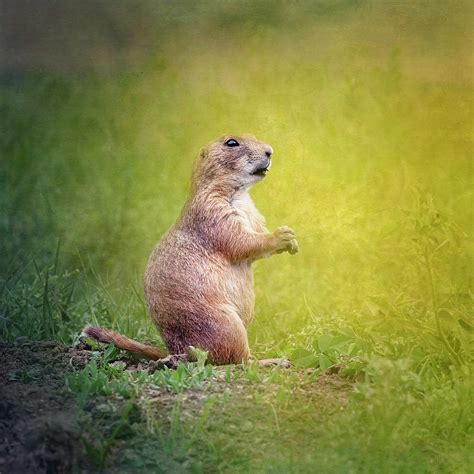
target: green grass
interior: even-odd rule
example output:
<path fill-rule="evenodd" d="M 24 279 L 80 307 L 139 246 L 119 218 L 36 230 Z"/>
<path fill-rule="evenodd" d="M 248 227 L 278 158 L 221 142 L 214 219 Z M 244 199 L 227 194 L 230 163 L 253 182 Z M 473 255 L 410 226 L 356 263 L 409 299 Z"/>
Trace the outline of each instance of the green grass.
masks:
<path fill-rule="evenodd" d="M 208 409 L 215 415 L 192 418 L 199 428 L 189 441 L 185 416 L 176 411 L 173 430 L 168 423 L 160 432 L 149 422 L 142 462 L 151 462 L 152 443 L 164 444 L 157 436 L 171 436 L 170 450 L 157 450 L 166 459 L 181 441 L 184 445 L 162 470 L 244 470 L 280 472 L 469 472 L 473 470 L 472 370 L 474 343 L 472 276 L 473 197 L 472 192 L 472 7 L 466 2 L 253 2 L 185 3 L 150 10 L 149 20 L 156 30 L 148 56 L 135 58 L 134 67 L 103 75 L 90 72 L 70 77 L 37 72 L 0 87 L 0 109 L 4 126 L 0 136 L 1 336 L 76 342 L 80 328 L 87 322 L 113 328 L 136 338 L 161 343 L 147 316 L 142 293 L 142 276 L 151 248 L 176 218 L 186 198 L 193 159 L 203 144 L 224 133 L 250 132 L 271 144 L 275 150 L 273 171 L 251 193 L 271 229 L 283 223 L 295 229 L 302 250 L 296 256 L 282 255 L 255 264 L 256 316 L 248 334 L 255 357 L 287 356 L 300 368 L 314 367 L 317 375 L 333 363 L 344 363 L 347 376 L 358 378 L 360 385 L 347 409 L 330 416 L 298 399 L 294 405 L 272 409 L 266 397 L 250 406 L 244 399 L 234 402 L 254 425 L 245 434 L 222 433 L 222 425 L 238 423 L 239 415 L 220 401 Z M 134 398 L 142 385 L 121 370 L 92 365 L 70 382 L 75 391 L 90 397 L 115 393 Z M 161 373 L 154 382 L 181 394 L 202 377 L 182 367 L 182 374 Z M 256 377 L 257 385 L 272 385 L 248 368 L 246 377 Z M 292 391 L 294 379 L 278 381 L 283 391 Z M 275 413 L 282 417 L 280 433 L 275 434 Z M 227 373 L 232 387 L 234 371 Z"/>
<path fill-rule="evenodd" d="M 436 378 L 423 377 L 411 369 L 409 360 L 403 359 L 392 361 L 386 358 L 372 358 L 362 371 L 357 372 L 358 384 L 349 376 L 346 385 L 326 385 L 313 373 L 304 374 L 275 368 L 270 370 L 256 366 L 215 368 L 199 363 L 179 366 L 176 371 L 138 372 L 126 373 L 123 365 L 109 366 L 108 358 L 113 350 L 93 361 L 81 372 L 68 376 L 68 387 L 76 393 L 81 404 L 103 395 L 129 400 L 129 405 L 98 403 L 105 415 L 95 419 L 88 432 L 106 432 L 105 441 L 94 448 L 102 454 L 102 443 L 108 450 L 103 457 L 97 455 L 102 466 L 110 449 L 109 436 L 116 432 L 118 415 L 131 404 L 137 408 L 129 412 L 134 418 L 121 438 L 114 464 L 119 471 L 128 472 L 131 468 L 152 472 L 188 471 L 277 472 L 380 472 L 469 472 L 472 461 L 472 440 L 474 385 L 468 370 L 453 370 Z"/>

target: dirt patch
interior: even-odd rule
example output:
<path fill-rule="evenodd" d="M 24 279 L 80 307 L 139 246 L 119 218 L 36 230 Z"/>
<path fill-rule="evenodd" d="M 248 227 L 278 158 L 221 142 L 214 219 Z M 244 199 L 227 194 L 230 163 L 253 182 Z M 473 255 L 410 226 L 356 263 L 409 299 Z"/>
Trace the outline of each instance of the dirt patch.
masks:
<path fill-rule="evenodd" d="M 73 397 L 65 391 L 64 377 L 66 371 L 84 366 L 91 354 L 87 352 L 66 347 L 54 342 L 34 342 L 20 339 L 13 343 L 0 342 L 0 474 L 31 473 L 64 473 L 82 465 L 84 456 L 77 422 Z"/>
<path fill-rule="evenodd" d="M 150 383 L 143 384 L 125 423 L 119 421 L 123 408 L 129 402 L 118 395 L 91 397 L 85 406 L 78 410 L 75 396 L 65 389 L 65 374 L 83 368 L 95 353 L 83 347 L 69 348 L 57 342 L 35 342 L 20 338 L 14 343 L 0 342 L 0 474 L 94 472 L 105 467 L 105 472 L 130 472 L 130 464 L 149 463 L 154 466 L 168 459 L 171 471 L 179 467 L 181 461 L 170 459 L 176 454 L 163 448 L 167 427 L 176 430 L 176 415 L 182 427 L 198 426 L 207 403 L 211 402 L 212 408 L 201 436 L 211 436 L 214 429 L 221 439 L 230 439 L 235 446 L 241 443 L 242 453 L 247 450 L 245 430 L 258 434 L 258 446 L 260 450 L 273 450 L 280 442 L 282 446 L 292 442 L 285 433 L 292 433 L 300 430 L 293 407 L 298 406 L 298 418 L 306 412 L 310 417 L 316 413 L 329 415 L 345 406 L 352 388 L 351 381 L 336 374 L 317 375 L 306 370 L 262 368 L 254 380 L 240 367 L 216 367 L 209 378 L 202 379 L 197 386 L 177 393 L 163 385 Z M 183 359 L 178 356 L 171 356 L 161 361 L 137 361 L 121 354 L 109 364 L 122 364 L 127 372 L 144 371 L 151 373 L 164 368 L 174 369 Z M 190 459 L 199 461 L 201 454 L 192 452 Z M 187 429 L 183 429 L 183 446 L 187 445 Z M 84 432 L 87 423 L 92 424 L 92 430 Z M 113 438 L 113 445 L 109 446 L 107 440 Z M 175 443 L 173 434 L 168 443 Z M 276 436 L 267 436 L 277 430 Z M 93 463 L 94 451 L 97 459 Z"/>

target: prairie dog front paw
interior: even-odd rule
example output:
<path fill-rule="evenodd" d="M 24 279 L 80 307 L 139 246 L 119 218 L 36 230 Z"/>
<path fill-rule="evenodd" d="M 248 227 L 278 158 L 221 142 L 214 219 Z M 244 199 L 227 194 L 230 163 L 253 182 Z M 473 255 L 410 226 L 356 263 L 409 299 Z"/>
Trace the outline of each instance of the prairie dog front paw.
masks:
<path fill-rule="evenodd" d="M 280 253 L 287 250 L 290 254 L 295 254 L 298 250 L 298 244 L 295 238 L 295 234 L 293 230 L 286 226 L 279 226 L 274 232 L 274 236 L 276 240 L 276 252 Z"/>
<path fill-rule="evenodd" d="M 298 252 L 299 248 L 299 247 L 298 243 L 296 239 L 292 239 L 288 248 L 287 249 L 290 254 L 295 254 Z"/>

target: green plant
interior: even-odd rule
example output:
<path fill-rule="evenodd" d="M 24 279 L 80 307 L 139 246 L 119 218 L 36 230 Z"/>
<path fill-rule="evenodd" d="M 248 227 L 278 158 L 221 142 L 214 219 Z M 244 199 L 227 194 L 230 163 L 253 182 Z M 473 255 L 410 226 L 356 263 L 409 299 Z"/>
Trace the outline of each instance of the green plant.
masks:
<path fill-rule="evenodd" d="M 315 339 L 309 348 L 297 348 L 292 352 L 291 359 L 297 367 L 307 368 L 311 367 L 320 369 L 324 372 L 333 365 L 338 363 L 349 367 L 357 360 L 357 356 L 367 353 L 367 345 L 350 330 L 339 331 L 332 334 L 324 333 Z"/>
<path fill-rule="evenodd" d="M 108 396 L 113 394 L 117 394 L 125 398 L 131 398 L 135 393 L 135 388 L 131 380 L 131 376 L 124 371 L 124 365 L 120 364 L 112 366 L 108 365 L 98 364 L 97 360 L 92 360 L 82 370 L 66 375 L 66 385 L 69 390 L 77 395 L 79 405 L 84 405 L 90 397 L 99 395 Z"/>
<path fill-rule="evenodd" d="M 77 315 L 77 304 L 74 300 L 74 293 L 77 281 L 77 271 L 59 271 L 59 242 L 53 263 L 41 266 L 34 260 L 21 268 L 16 269 L 1 282 L 0 297 L 3 313 L 0 319 L 0 333 L 4 339 L 12 339 L 19 336 L 26 336 L 33 339 L 58 339 L 62 341 L 68 341 L 70 337 L 70 324 Z"/>
<path fill-rule="evenodd" d="M 426 273 L 431 297 L 431 312 L 435 321 L 437 335 L 445 350 L 456 364 L 462 365 L 463 361 L 462 351 L 464 349 L 455 335 L 468 329 L 460 323 L 449 308 L 452 298 L 452 294 L 440 302 L 436 283 L 435 266 L 439 251 L 448 246 L 456 246 L 461 237 L 465 237 L 464 233 L 435 207 L 433 197 L 429 194 L 423 197 L 418 195 L 417 208 L 407 215 L 413 225 L 413 239 L 416 257 L 420 259 Z M 443 329 L 442 316 L 445 317 L 447 325 Z M 454 348 L 457 340 L 459 349 Z"/>
<path fill-rule="evenodd" d="M 179 393 L 190 389 L 194 389 L 202 387 L 204 381 L 212 379 L 216 374 L 216 370 L 214 366 L 210 365 L 201 365 L 198 363 L 194 363 L 184 364 L 180 363 L 176 369 L 169 369 L 165 367 L 163 370 L 156 371 L 148 377 L 148 382 L 153 386 L 160 387 L 164 387 L 176 393 Z"/>

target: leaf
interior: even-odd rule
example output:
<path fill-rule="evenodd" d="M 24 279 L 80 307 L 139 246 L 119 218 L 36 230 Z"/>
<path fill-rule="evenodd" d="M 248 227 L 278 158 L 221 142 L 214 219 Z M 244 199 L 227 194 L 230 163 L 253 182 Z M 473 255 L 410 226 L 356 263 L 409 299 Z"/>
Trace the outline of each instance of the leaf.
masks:
<path fill-rule="evenodd" d="M 318 367 L 319 363 L 319 359 L 318 356 L 314 355 L 310 355 L 310 356 L 305 357 L 298 360 L 295 364 L 296 367 L 303 368 L 314 368 Z"/>
<path fill-rule="evenodd" d="M 198 367 L 204 367 L 208 358 L 208 352 L 197 348 L 193 346 L 189 346 L 189 353 L 192 359 L 194 359 L 197 363 Z"/>
<path fill-rule="evenodd" d="M 347 351 L 347 355 L 349 355 L 350 356 L 355 354 L 357 350 L 357 346 L 356 343 L 352 342 L 348 347 Z"/>
<path fill-rule="evenodd" d="M 379 305 L 371 301 L 366 301 L 365 304 L 372 316 L 378 316 L 383 313 Z"/>
<path fill-rule="evenodd" d="M 317 367 L 319 364 L 319 358 L 310 351 L 302 348 L 297 348 L 292 354 L 291 360 L 296 367 L 301 368 Z"/>
<path fill-rule="evenodd" d="M 118 356 L 119 351 L 114 344 L 110 344 L 106 349 L 103 355 L 103 359 L 102 360 L 104 364 L 108 363 L 112 360 Z"/>
<path fill-rule="evenodd" d="M 346 327 L 348 328 L 339 329 L 338 332 L 339 333 L 349 339 L 354 339 L 356 336 L 354 331 L 352 328 Z"/>
<path fill-rule="evenodd" d="M 448 320 L 448 321 L 452 319 L 452 315 L 450 311 L 446 309 L 441 309 L 438 311 L 438 315 L 441 319 Z"/>
<path fill-rule="evenodd" d="M 300 358 L 308 356 L 313 354 L 312 352 L 304 348 L 298 348 L 294 350 L 291 357 L 292 359 L 296 360 Z"/>
<path fill-rule="evenodd" d="M 323 352 L 327 351 L 331 346 L 333 340 L 332 336 L 326 334 L 322 334 L 318 339 L 318 346 L 320 351 Z"/>
<path fill-rule="evenodd" d="M 472 332 L 474 329 L 474 327 L 470 324 L 464 320 L 460 318 L 458 321 L 459 325 L 465 330 L 469 332 Z"/>
<path fill-rule="evenodd" d="M 320 354 L 319 359 L 319 365 L 320 367 L 323 371 L 330 367 L 333 363 L 325 354 Z"/>
<path fill-rule="evenodd" d="M 93 350 L 98 350 L 100 347 L 100 343 L 90 337 L 86 336 L 81 336 L 81 340 L 83 341 L 85 345 L 89 347 Z"/>
<path fill-rule="evenodd" d="M 434 249 L 433 252 L 435 252 L 442 248 L 443 247 L 448 243 L 449 243 L 449 239 L 447 239 L 445 240 Z"/>

